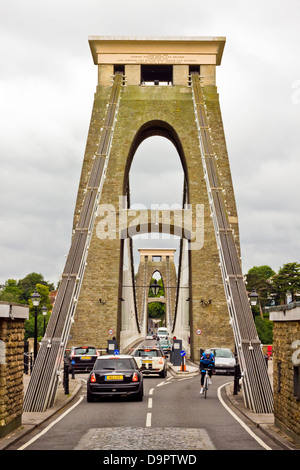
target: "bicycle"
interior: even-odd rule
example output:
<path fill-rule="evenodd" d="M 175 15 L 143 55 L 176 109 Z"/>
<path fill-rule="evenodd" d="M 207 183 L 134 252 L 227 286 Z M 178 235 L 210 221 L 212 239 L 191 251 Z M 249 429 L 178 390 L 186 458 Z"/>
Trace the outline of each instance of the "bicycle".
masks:
<path fill-rule="evenodd" d="M 203 371 L 205 370 L 206 373 L 205 374 L 203 387 L 204 397 L 206 400 L 207 394 L 209 383 L 209 379 L 210 379 L 208 371 L 212 369 L 210 368 L 204 368 L 200 370 Z"/>

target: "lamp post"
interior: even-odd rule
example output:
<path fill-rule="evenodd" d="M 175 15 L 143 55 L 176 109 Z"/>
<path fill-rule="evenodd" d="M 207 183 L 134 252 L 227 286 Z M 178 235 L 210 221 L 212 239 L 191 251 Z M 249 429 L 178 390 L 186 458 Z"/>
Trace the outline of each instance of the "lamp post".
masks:
<path fill-rule="evenodd" d="M 157 296 L 158 292 L 159 292 L 160 286 L 157 282 L 156 278 L 153 283 L 150 286 L 151 289 L 154 296 Z"/>
<path fill-rule="evenodd" d="M 252 290 L 250 294 L 249 295 L 250 305 L 252 306 L 256 306 L 258 302 L 258 295 L 255 290 L 255 288 L 252 288 Z"/>
<path fill-rule="evenodd" d="M 253 318 L 255 321 L 255 313 L 253 308 L 251 307 L 255 307 L 258 303 L 258 295 L 255 290 L 255 288 L 252 288 L 252 290 L 250 294 L 249 295 L 249 299 L 252 312 Z"/>
<path fill-rule="evenodd" d="M 42 312 L 44 320 L 44 325 L 43 336 L 45 336 L 46 326 L 46 316 L 48 311 L 46 306 L 44 305 L 42 308 Z"/>
<path fill-rule="evenodd" d="M 34 361 L 35 361 L 37 354 L 37 316 L 38 314 L 37 309 L 40 303 L 40 299 L 41 297 L 39 293 L 35 290 L 31 297 L 34 308 L 35 309 L 34 314 Z"/>

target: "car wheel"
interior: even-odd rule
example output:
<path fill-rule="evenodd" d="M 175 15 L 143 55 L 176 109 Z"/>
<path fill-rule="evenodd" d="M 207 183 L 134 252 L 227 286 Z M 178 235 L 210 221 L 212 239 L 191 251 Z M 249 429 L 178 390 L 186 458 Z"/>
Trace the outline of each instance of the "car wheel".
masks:
<path fill-rule="evenodd" d="M 135 400 L 138 401 L 143 401 L 144 392 L 143 387 L 142 387 L 140 391 L 139 390 L 138 394 L 135 395 Z"/>
<path fill-rule="evenodd" d="M 161 376 L 159 377 L 165 378 L 167 374 L 167 373 L 166 369 L 162 369 L 164 370 L 159 374 Z"/>
<path fill-rule="evenodd" d="M 88 390 L 87 392 L 87 402 L 89 403 L 94 402 L 94 397 Z"/>

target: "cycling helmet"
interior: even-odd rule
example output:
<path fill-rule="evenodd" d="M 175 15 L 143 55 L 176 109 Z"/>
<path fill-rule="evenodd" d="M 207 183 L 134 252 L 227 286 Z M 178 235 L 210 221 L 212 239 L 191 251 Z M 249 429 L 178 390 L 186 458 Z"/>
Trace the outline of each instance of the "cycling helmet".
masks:
<path fill-rule="evenodd" d="M 208 349 L 204 351 L 204 355 L 211 355 L 212 354 L 211 350 Z"/>

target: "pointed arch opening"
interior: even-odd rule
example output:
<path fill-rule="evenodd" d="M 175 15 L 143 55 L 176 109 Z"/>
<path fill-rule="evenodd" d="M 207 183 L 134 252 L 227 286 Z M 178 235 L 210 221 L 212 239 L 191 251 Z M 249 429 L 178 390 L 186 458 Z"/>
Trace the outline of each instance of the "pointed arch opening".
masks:
<path fill-rule="evenodd" d="M 148 299 L 147 318 L 147 329 L 149 333 L 154 333 L 159 326 L 164 326 L 166 322 L 166 315 L 165 292 L 163 278 L 160 272 L 157 269 L 152 275 L 151 281 L 149 287 Z M 155 279 L 160 287 L 160 288 L 156 296 L 154 295 L 150 286 L 154 281 Z"/>
<path fill-rule="evenodd" d="M 182 209 L 189 199 L 188 179 L 185 155 L 178 135 L 174 128 L 164 121 L 149 121 L 140 128 L 133 141 L 128 158 L 124 180 L 124 192 L 127 196 L 127 207 L 133 209 L 159 209 L 163 210 Z M 179 236 L 163 233 L 149 233 L 133 237 L 133 250 L 135 269 L 139 264 L 138 248 L 148 247 L 175 248 L 176 252 L 175 261 L 178 266 L 178 260 L 180 241 Z"/>

